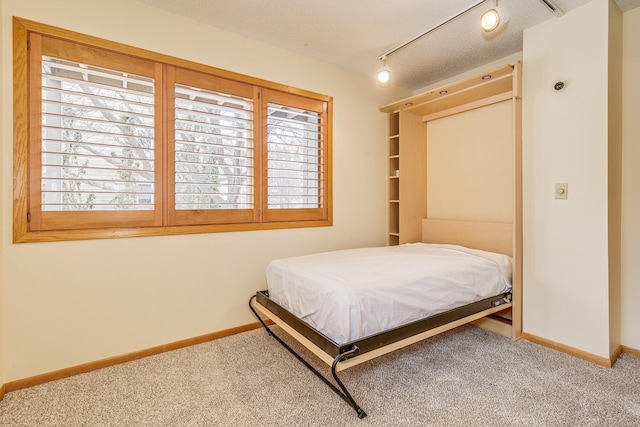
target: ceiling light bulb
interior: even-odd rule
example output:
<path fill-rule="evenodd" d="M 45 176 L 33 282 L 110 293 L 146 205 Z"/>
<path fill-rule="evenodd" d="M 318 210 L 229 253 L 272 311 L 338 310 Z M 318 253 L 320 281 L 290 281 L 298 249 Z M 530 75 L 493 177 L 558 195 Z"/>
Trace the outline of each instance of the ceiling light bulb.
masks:
<path fill-rule="evenodd" d="M 500 15 L 496 9 L 490 9 L 483 14 L 481 18 L 481 25 L 484 31 L 489 32 L 495 30 L 499 26 L 500 22 Z"/>
<path fill-rule="evenodd" d="M 391 75 L 390 71 L 385 67 L 384 67 L 378 71 L 377 75 L 377 79 L 379 83 L 384 84 L 388 83 L 390 81 Z"/>

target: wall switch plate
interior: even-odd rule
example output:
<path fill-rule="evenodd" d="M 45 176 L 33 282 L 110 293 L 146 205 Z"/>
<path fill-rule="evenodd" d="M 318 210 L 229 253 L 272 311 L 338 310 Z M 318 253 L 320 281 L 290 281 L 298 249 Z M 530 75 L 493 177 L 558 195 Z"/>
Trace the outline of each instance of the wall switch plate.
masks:
<path fill-rule="evenodd" d="M 568 183 L 556 183 L 555 186 L 555 198 L 558 199 L 567 199 L 568 191 Z"/>

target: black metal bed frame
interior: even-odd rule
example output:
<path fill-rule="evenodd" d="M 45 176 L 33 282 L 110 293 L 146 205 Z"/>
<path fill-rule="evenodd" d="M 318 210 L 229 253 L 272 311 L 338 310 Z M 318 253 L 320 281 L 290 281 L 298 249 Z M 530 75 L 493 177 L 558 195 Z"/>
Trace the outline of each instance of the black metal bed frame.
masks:
<path fill-rule="evenodd" d="M 259 291 L 249 299 L 249 307 L 268 334 L 274 338 L 355 410 L 359 419 L 366 417 L 365 411 L 358 405 L 337 374 L 337 366 L 341 362 L 413 336 L 498 306 L 506 304 L 510 301 L 510 293 L 505 293 L 457 308 L 417 321 L 357 340 L 342 344 L 337 343 L 310 326 L 269 298 L 268 291 Z M 337 387 L 298 353 L 272 331 L 255 309 L 251 302 L 255 300 L 264 307 L 327 354 L 334 358 L 331 367 L 331 374 L 336 383 Z"/>

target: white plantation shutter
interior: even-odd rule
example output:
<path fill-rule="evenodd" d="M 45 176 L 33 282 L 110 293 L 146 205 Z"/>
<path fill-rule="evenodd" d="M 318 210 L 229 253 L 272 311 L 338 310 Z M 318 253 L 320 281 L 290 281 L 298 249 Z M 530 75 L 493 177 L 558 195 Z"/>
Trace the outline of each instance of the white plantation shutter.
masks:
<path fill-rule="evenodd" d="M 154 176 L 155 165 L 154 120 L 154 79 L 42 55 L 42 142 L 41 211 L 104 211 L 153 210 L 155 189 Z"/>
<path fill-rule="evenodd" d="M 323 139 L 321 113 L 269 102 L 267 106 L 267 144 L 268 160 L 267 167 L 268 209 L 298 209 L 319 208 L 323 207 L 322 175 Z"/>
<path fill-rule="evenodd" d="M 175 84 L 175 210 L 207 210 L 254 209 L 254 194 L 253 99 L 179 84 Z"/>

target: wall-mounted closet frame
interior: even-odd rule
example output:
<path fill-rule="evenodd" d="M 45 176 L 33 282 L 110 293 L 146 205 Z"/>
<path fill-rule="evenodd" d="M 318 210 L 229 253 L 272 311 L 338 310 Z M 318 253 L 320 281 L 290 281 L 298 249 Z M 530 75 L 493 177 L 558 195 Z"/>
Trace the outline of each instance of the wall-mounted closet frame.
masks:
<path fill-rule="evenodd" d="M 484 320 L 478 325 L 515 338 L 521 337 L 522 329 L 522 181 L 521 166 L 522 162 L 521 99 L 521 62 L 516 62 L 483 74 L 453 83 L 383 106 L 379 110 L 388 114 L 388 244 L 393 245 L 422 241 L 422 220 L 427 217 L 427 122 L 505 101 L 512 102 L 513 148 L 513 167 L 514 201 L 512 221 L 514 270 L 513 275 L 513 303 L 510 326 L 498 321 Z"/>

